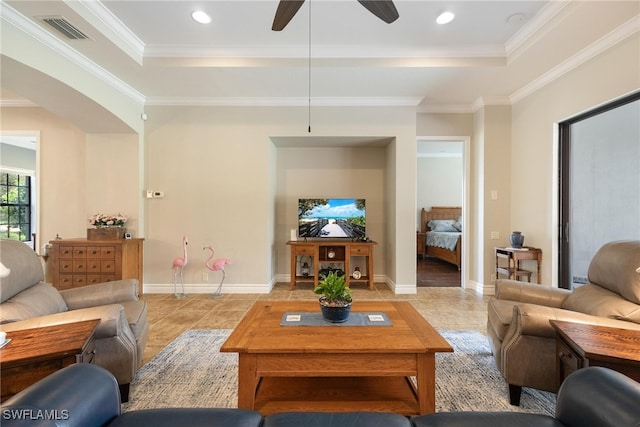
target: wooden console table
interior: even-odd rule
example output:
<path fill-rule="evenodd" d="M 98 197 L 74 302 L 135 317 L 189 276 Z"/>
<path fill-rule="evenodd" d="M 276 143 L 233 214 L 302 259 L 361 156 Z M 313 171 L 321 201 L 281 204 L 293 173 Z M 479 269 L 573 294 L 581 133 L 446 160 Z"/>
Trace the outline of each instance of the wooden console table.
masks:
<path fill-rule="evenodd" d="M 312 282 L 314 287 L 318 285 L 320 273 L 320 264 L 336 264 L 347 274 L 346 283 L 348 287 L 352 283 L 365 283 L 372 291 L 374 280 L 374 273 L 373 248 L 376 242 L 367 242 L 346 240 L 342 241 L 330 240 L 320 240 L 318 241 L 290 241 L 286 243 L 291 247 L 290 282 L 290 289 L 295 289 L 297 282 Z M 356 266 L 352 267 L 352 257 L 366 257 L 366 264 L 357 266 L 360 270 L 361 278 L 354 278 L 353 274 Z M 303 275 L 297 259 L 302 259 L 306 256 L 311 262 L 308 275 Z"/>
<path fill-rule="evenodd" d="M 542 249 L 530 247 L 525 247 L 521 249 L 511 248 L 495 247 L 495 258 L 496 278 L 499 278 L 501 274 L 505 276 L 509 279 L 517 280 L 521 277 L 526 277 L 530 283 L 532 271 L 521 268 L 521 261 L 526 260 L 532 260 L 537 262 L 536 283 L 540 283 L 540 273 L 542 258 Z M 502 264 L 500 260 L 504 260 Z"/>
<path fill-rule="evenodd" d="M 575 323 L 555 320 L 549 321 L 557 333 L 556 347 L 557 351 L 557 383 L 559 387 L 566 377 L 575 370 L 591 366 L 602 366 L 618 371 L 640 382 L 640 330 L 615 328 L 595 325 Z"/>
<path fill-rule="evenodd" d="M 3 401 L 32 384 L 54 372 L 74 363 L 93 363 L 95 351 L 94 331 L 99 322 L 98 319 L 83 321 L 7 332 L 7 338 L 12 340 L 0 350 L 0 374 L 1 400 Z"/>

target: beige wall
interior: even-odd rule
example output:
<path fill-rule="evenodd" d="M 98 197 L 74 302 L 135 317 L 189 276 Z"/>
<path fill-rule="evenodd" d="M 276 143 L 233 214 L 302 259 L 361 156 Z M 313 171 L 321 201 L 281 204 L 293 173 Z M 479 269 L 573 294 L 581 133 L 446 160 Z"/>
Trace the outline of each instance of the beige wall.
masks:
<path fill-rule="evenodd" d="M 384 188 L 386 147 L 344 147 L 324 148 L 316 147 L 302 148 L 282 147 L 277 149 L 277 161 L 276 232 L 275 236 L 277 259 L 277 271 L 282 273 L 290 271 L 290 252 L 286 242 L 290 236 L 290 230 L 297 228 L 297 203 L 299 198 L 361 198 L 366 200 L 366 218 L 367 236 L 380 243 L 384 238 L 384 211 L 385 197 Z M 374 248 L 375 274 L 381 277 L 385 274 L 385 259 L 384 246 L 379 245 Z"/>
<path fill-rule="evenodd" d="M 473 278 L 486 287 L 490 285 L 495 266 L 494 247 L 499 246 L 509 246 L 508 239 L 510 232 L 510 212 L 511 190 L 510 178 L 511 168 L 511 106 L 486 106 L 482 115 L 483 125 L 483 172 L 482 188 L 478 192 L 478 200 L 482 207 L 484 220 L 479 227 L 482 233 L 482 238 L 476 244 L 477 251 L 478 260 L 482 259 L 481 268 L 476 269 L 478 274 Z M 497 232 L 499 236 L 498 240 L 493 238 L 491 232 Z M 493 191 L 497 195 L 497 199 L 492 197 Z"/>
<path fill-rule="evenodd" d="M 86 211 L 87 175 L 85 167 L 85 149 L 86 135 L 76 127 L 41 108 L 33 107 L 24 107 L 20 108 L 0 108 L 0 122 L 2 131 L 40 131 L 39 151 L 40 161 L 40 170 L 36 178 L 38 183 L 40 225 L 39 223 L 38 250 L 44 242 L 51 240 L 58 235 L 64 238 L 86 235 L 87 221 Z"/>
<path fill-rule="evenodd" d="M 274 281 L 288 279 L 289 269 L 288 247 L 289 229 L 297 227 L 296 206 L 298 196 L 321 195 L 366 197 L 368 205 L 368 233 L 381 244 L 376 247 L 376 274 L 387 275 L 393 283 L 415 288 L 415 250 L 412 235 L 400 245 L 387 241 L 387 235 L 399 240 L 397 230 L 387 231 L 398 215 L 412 215 L 415 208 L 415 113 L 410 109 L 319 108 L 314 115 L 313 136 L 384 138 L 403 147 L 404 162 L 413 164 L 411 179 L 404 179 L 399 196 L 395 177 L 388 173 L 388 147 L 345 148 L 339 145 L 333 148 L 299 148 L 278 146 L 280 138 L 299 139 L 305 147 L 306 118 L 297 108 L 149 108 L 145 148 L 146 188 L 164 192 L 165 198 L 145 200 L 146 211 L 145 282 L 152 291 L 168 290 L 173 286 L 172 259 L 181 254 L 181 241 L 183 234 L 189 237 L 189 266 L 185 271 L 184 281 L 191 292 L 202 292 L 219 282 L 220 273 L 211 273 L 208 288 L 202 277 L 205 255 L 201 247 L 211 244 L 217 248 L 216 256 L 229 258 L 234 262 L 227 270 L 224 292 L 258 292 L 267 290 Z M 389 275 L 395 268 L 397 258 L 387 252 L 389 246 L 395 249 L 412 265 L 403 269 L 404 277 Z M 392 205 L 392 213 L 384 210 Z"/>
<path fill-rule="evenodd" d="M 555 267 L 557 252 L 555 245 L 557 221 L 555 164 L 557 157 L 554 136 L 555 123 L 640 88 L 640 34 L 636 32 L 625 40 L 515 103 L 511 106 L 485 106 L 472 114 L 417 114 L 417 136 L 471 135 L 470 154 L 470 237 L 468 242 L 471 255 L 468 261 L 470 281 L 485 292 L 492 293 L 491 276 L 493 272 L 493 246 L 508 245 L 508 236 L 512 230 L 521 230 L 525 236 L 525 244 L 543 249 L 541 283 L 555 284 Z M 500 240 L 490 240 L 490 231 L 499 231 Z M 498 200 L 491 200 L 491 190 L 498 190 Z"/>
<path fill-rule="evenodd" d="M 89 216 L 96 213 L 115 214 L 121 213 L 129 218 L 125 226 L 136 238 L 141 236 L 139 203 L 140 197 L 138 174 L 139 167 L 138 144 L 138 135 L 88 134 L 86 142 L 86 162 L 87 178 L 86 182 L 87 194 L 86 209 Z"/>
<path fill-rule="evenodd" d="M 554 126 L 558 122 L 628 93 L 640 89 L 640 33 L 636 32 L 632 36 L 581 66 L 513 105 L 512 126 L 511 216 L 511 226 L 521 228 L 526 236 L 524 244 L 541 248 L 543 252 L 542 282 L 548 284 L 556 283 L 555 262 L 558 254 L 555 245 L 557 239 L 556 176 L 555 162 L 557 158 L 556 147 L 554 143 Z"/>

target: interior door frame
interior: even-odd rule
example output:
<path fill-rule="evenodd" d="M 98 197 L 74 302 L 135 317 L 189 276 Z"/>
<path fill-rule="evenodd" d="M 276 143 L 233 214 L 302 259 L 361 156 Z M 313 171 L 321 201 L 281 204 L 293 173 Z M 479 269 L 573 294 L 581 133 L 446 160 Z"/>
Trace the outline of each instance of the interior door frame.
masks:
<path fill-rule="evenodd" d="M 469 210 L 470 202 L 470 151 L 471 138 L 468 136 L 418 136 L 415 142 L 422 141 L 428 142 L 431 141 L 454 141 L 463 143 L 462 154 L 462 161 L 463 165 L 462 170 L 462 183 L 463 187 L 462 192 L 462 216 L 463 224 L 470 224 L 470 214 Z M 462 242 L 461 281 L 461 288 L 464 289 L 473 287 L 469 280 L 470 246 L 469 240 L 471 237 L 468 226 L 464 226 L 462 233 Z M 417 260 L 417 253 L 413 258 Z M 415 210 L 417 211 L 417 205 Z"/>

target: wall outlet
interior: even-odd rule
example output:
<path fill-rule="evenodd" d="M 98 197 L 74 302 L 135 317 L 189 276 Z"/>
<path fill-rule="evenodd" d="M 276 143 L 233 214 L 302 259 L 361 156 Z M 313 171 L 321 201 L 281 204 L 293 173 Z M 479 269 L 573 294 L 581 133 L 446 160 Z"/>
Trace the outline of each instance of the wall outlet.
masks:
<path fill-rule="evenodd" d="M 491 240 L 499 240 L 500 236 L 499 238 L 499 232 L 497 231 L 492 231 L 491 234 Z"/>
<path fill-rule="evenodd" d="M 204 282 L 208 282 L 209 278 L 209 276 L 208 271 L 207 273 L 206 271 L 202 273 L 202 279 Z"/>

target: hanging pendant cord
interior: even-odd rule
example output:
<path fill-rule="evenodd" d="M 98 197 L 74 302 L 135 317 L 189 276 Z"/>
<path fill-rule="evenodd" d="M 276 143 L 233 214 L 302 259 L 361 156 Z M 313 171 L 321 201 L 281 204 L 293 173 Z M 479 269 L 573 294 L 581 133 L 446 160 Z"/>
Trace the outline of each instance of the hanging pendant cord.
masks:
<path fill-rule="evenodd" d="M 309 4 L 309 22 L 308 26 L 309 30 L 308 41 L 308 101 L 308 133 L 311 133 L 311 0 L 307 3 Z"/>

